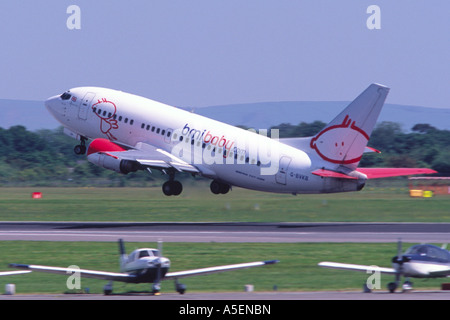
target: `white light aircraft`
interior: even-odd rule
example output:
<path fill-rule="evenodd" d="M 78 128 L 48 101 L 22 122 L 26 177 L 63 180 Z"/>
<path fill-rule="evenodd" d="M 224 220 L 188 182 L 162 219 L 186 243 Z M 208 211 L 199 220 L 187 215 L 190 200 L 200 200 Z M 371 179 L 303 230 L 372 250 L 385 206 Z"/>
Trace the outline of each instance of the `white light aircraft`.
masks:
<path fill-rule="evenodd" d="M 364 152 L 380 152 L 366 146 L 389 90 L 386 86 L 372 84 L 323 129 L 313 137 L 301 138 L 276 139 L 267 136 L 267 130 L 262 130 L 258 133 L 242 129 L 192 113 L 135 95 L 115 90 L 96 87 L 78 87 L 46 100 L 45 105 L 50 112 L 65 128 L 64 132 L 81 141 L 73 150 L 78 154 L 87 154 L 87 160 L 98 166 L 125 174 L 139 170 L 159 170 L 168 175 L 168 181 L 164 183 L 162 188 L 165 195 L 179 195 L 182 191 L 182 184 L 174 178 L 176 173 L 184 172 L 213 179 L 209 188 L 215 194 L 225 194 L 234 186 L 267 192 L 296 194 L 309 193 L 330 193 L 362 190 L 367 179 L 406 175 L 436 173 L 432 170 L 421 168 L 357 168 Z M 86 142 L 90 139 L 94 139 L 87 148 Z"/>
<path fill-rule="evenodd" d="M 104 287 L 104 293 L 107 295 L 112 293 L 113 288 L 112 284 L 114 280 L 127 283 L 152 283 L 152 293 L 159 294 L 161 281 L 172 279 L 175 281 L 175 290 L 181 294 L 184 294 L 186 289 L 185 285 L 178 282 L 178 279 L 188 277 L 248 268 L 273 264 L 278 263 L 278 260 L 273 260 L 252 262 L 211 267 L 181 271 L 169 272 L 170 264 L 170 260 L 162 255 L 162 242 L 158 242 L 158 249 L 150 248 L 142 248 L 134 250 L 129 256 L 126 253 L 123 240 L 119 238 L 120 268 L 120 273 L 81 269 L 75 268 L 65 268 L 48 266 L 25 264 L 8 264 L 12 268 L 28 270 L 23 272 L 27 272 L 34 271 L 67 275 L 77 274 L 81 277 L 98 279 L 111 281 Z"/>
<path fill-rule="evenodd" d="M 395 275 L 395 281 L 388 283 L 388 290 L 393 294 L 399 285 L 402 276 L 406 278 L 402 287 L 405 291 L 412 289 L 412 284 L 407 278 L 411 277 L 416 278 L 433 278 L 446 277 L 450 276 L 450 253 L 444 247 L 440 248 L 434 245 L 428 244 L 421 244 L 412 246 L 402 255 L 402 244 L 399 239 L 397 248 L 398 254 L 392 258 L 392 264 L 393 268 L 388 268 L 375 266 L 350 264 L 333 262 L 321 262 L 317 265 L 323 267 L 355 271 L 360 271 L 368 273 L 372 273 L 377 272 Z"/>
<path fill-rule="evenodd" d="M 30 273 L 32 271 L 2 271 L 4 272 L 0 272 L 0 276 L 8 276 L 22 274 Z"/>

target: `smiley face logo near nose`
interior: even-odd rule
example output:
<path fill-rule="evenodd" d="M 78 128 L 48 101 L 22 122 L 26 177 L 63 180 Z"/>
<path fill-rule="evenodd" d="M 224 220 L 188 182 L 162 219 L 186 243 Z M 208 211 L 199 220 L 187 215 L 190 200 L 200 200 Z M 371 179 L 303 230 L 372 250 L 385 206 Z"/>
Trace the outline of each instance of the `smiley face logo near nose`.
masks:
<path fill-rule="evenodd" d="M 97 103 L 93 104 L 92 108 L 94 112 L 100 119 L 100 128 L 101 132 L 107 136 L 111 140 L 118 140 L 111 132 L 112 129 L 118 129 L 118 123 L 115 117 L 117 110 L 116 105 L 112 102 L 105 98 L 101 98 L 103 99 L 98 99 Z"/>

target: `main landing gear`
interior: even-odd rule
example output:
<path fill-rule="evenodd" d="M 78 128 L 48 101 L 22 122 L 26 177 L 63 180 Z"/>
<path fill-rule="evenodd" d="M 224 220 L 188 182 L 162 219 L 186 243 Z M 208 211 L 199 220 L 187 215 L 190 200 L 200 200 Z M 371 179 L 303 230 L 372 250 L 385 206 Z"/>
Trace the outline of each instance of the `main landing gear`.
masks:
<path fill-rule="evenodd" d="M 176 196 L 180 194 L 181 194 L 183 187 L 182 189 L 182 185 L 179 181 L 173 180 L 169 180 L 163 184 L 162 189 L 163 193 L 167 196 L 172 196 L 172 195 Z"/>
<path fill-rule="evenodd" d="M 74 153 L 78 155 L 82 155 L 86 153 L 86 144 L 87 138 L 83 137 L 81 137 L 80 140 L 80 144 L 75 146 L 74 149 Z"/>
<path fill-rule="evenodd" d="M 163 193 L 167 196 L 175 196 L 180 195 L 183 189 L 182 184 L 178 181 L 173 179 L 175 175 L 174 172 L 164 172 L 168 174 L 169 174 L 169 180 L 163 184 L 162 189 Z"/>
<path fill-rule="evenodd" d="M 225 194 L 229 192 L 231 188 L 228 184 L 220 182 L 216 180 L 213 180 L 210 185 L 210 189 L 212 193 L 217 194 Z"/>

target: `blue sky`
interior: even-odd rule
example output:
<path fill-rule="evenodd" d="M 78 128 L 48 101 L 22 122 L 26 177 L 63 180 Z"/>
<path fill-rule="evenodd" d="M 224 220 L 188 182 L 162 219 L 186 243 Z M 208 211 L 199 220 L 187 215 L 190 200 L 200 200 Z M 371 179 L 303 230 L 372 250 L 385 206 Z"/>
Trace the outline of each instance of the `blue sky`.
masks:
<path fill-rule="evenodd" d="M 133 93 L 176 106 L 195 107 L 239 103 L 270 101 L 346 101 L 351 100 L 373 82 L 384 84 L 392 88 L 387 103 L 445 108 L 450 108 L 450 0 L 423 1 L 415 0 L 307 0 L 303 1 L 287 0 L 193 0 L 67 1 L 61 0 L 27 1 L 3 0 L 0 4 L 0 99 L 42 100 L 72 87 L 90 85 L 114 88 Z M 65 10 L 74 3 L 81 9 L 81 30 L 69 30 L 65 23 L 70 16 Z M 366 11 L 370 5 L 378 5 L 381 11 L 381 30 L 369 30 L 365 24 L 370 15 Z"/>

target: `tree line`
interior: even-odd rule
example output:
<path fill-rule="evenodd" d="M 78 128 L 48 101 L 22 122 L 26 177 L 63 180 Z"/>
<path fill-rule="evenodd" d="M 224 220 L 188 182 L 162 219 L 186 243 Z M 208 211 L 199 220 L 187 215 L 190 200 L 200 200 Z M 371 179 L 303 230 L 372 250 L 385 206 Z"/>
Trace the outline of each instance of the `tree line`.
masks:
<path fill-rule="evenodd" d="M 28 131 L 24 126 L 14 126 L 7 129 L 0 128 L 0 144 L 2 152 L 0 154 L 0 186 L 144 186 L 159 185 L 161 180 L 167 179 L 156 171 L 151 175 L 145 172 L 140 171 L 126 175 L 122 175 L 109 170 L 98 167 L 88 162 L 84 156 L 76 156 L 73 151 L 76 141 L 64 134 L 62 127 L 52 130 L 47 129 L 35 131 Z M 360 166 L 369 167 L 425 167 L 434 169 L 442 176 L 450 176 L 450 131 L 437 129 L 428 124 L 416 124 L 408 134 L 402 130 L 400 124 L 389 122 L 382 122 L 375 127 L 369 142 L 369 146 L 381 151 L 381 154 L 368 154 L 363 156 Z M 279 129 L 280 138 L 291 137 L 303 137 L 312 136 L 319 132 L 326 124 L 320 121 L 316 121 L 312 123 L 301 123 L 297 125 L 281 124 L 270 129 Z"/>

